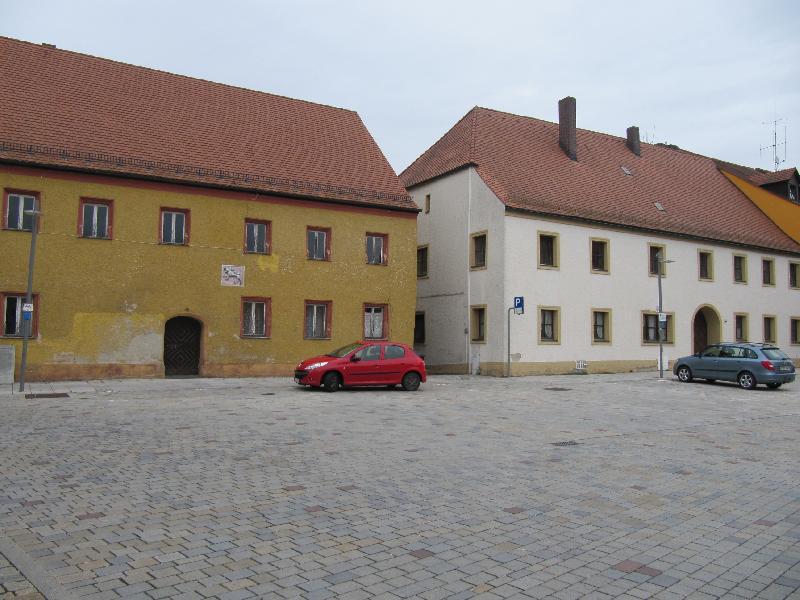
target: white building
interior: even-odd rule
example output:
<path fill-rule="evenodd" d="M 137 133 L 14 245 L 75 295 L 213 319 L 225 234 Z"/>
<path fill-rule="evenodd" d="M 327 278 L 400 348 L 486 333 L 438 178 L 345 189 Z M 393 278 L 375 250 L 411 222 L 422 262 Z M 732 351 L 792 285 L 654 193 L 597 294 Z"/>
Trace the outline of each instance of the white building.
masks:
<path fill-rule="evenodd" d="M 421 210 L 418 223 L 418 285 L 416 347 L 425 356 L 431 372 L 468 372 L 501 375 L 508 366 L 513 375 L 573 372 L 577 361 L 587 361 L 589 372 L 617 372 L 658 366 L 658 260 L 663 258 L 663 310 L 667 319 L 664 353 L 667 360 L 695 352 L 709 343 L 740 340 L 776 342 L 796 360 L 800 357 L 800 244 L 739 188 L 714 160 L 669 146 L 641 144 L 635 126 L 622 138 L 575 128 L 575 98 L 566 98 L 559 103 L 559 124 L 476 107 L 400 175 Z M 764 190 L 778 205 L 778 214 L 789 214 L 800 225 L 800 206 Z M 515 296 L 524 297 L 524 315 L 508 315 Z"/>

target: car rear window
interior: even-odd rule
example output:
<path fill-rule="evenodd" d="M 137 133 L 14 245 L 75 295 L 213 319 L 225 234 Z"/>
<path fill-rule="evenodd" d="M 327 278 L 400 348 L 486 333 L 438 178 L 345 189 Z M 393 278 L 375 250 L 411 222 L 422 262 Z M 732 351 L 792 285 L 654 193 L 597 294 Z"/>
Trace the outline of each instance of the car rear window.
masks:
<path fill-rule="evenodd" d="M 784 360 L 789 359 L 789 356 L 782 351 L 776 348 L 763 348 L 762 350 L 764 354 L 768 359 L 773 360 Z"/>
<path fill-rule="evenodd" d="M 400 346 L 391 345 L 387 345 L 384 350 L 384 358 L 387 359 L 403 358 L 405 355 L 405 349 Z"/>

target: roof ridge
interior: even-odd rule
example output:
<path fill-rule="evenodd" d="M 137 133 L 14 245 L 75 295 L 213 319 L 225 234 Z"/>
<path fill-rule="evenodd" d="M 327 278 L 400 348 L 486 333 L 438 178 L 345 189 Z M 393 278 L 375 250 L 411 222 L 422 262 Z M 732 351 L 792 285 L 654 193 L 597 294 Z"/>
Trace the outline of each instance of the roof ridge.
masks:
<path fill-rule="evenodd" d="M 28 45 L 34 48 L 64 53 L 96 60 L 102 62 L 111 63 L 137 69 L 141 69 L 183 79 L 205 83 L 230 89 L 265 95 L 292 101 L 350 113 L 359 114 L 355 110 L 336 106 L 264 91 L 246 87 L 223 83 L 209 79 L 176 73 L 162 69 L 140 65 L 119 60 L 111 59 L 82 52 L 56 47 L 49 47 L 25 40 L 0 35 L 0 40 L 8 40 L 12 42 Z"/>

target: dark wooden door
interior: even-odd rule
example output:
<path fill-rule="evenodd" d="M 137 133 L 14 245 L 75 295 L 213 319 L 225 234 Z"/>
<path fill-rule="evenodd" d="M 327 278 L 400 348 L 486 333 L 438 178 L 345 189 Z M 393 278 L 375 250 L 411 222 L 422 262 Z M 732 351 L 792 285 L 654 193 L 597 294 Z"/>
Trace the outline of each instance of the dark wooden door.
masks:
<path fill-rule="evenodd" d="M 202 326 L 200 322 L 190 317 L 175 317 L 166 322 L 164 337 L 164 363 L 166 376 L 196 375 L 199 373 L 200 345 Z"/>
<path fill-rule="evenodd" d="M 696 314 L 694 321 L 694 353 L 700 352 L 708 346 L 708 328 L 706 319 L 702 311 Z"/>

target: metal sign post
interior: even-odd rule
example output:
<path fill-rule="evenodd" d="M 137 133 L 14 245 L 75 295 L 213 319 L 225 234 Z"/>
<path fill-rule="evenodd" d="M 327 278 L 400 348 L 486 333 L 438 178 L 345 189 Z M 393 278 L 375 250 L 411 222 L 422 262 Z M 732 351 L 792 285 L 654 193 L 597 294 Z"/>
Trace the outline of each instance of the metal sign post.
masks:
<path fill-rule="evenodd" d="M 24 393 L 25 379 L 25 374 L 27 363 L 28 339 L 32 335 L 33 323 L 33 314 L 32 287 L 35 257 L 35 252 L 40 213 L 38 209 L 38 202 L 34 199 L 34 210 L 24 212 L 33 216 L 31 242 L 29 254 L 28 275 L 26 297 L 25 303 L 23 307 L 23 321 L 21 325 L 23 332 L 23 342 L 20 371 L 19 386 L 19 391 Z"/>
<path fill-rule="evenodd" d="M 506 372 L 506 376 L 510 377 L 511 347 L 511 331 L 510 326 L 511 320 L 510 318 L 512 311 L 518 315 L 524 314 L 524 297 L 514 297 L 512 307 L 508 308 L 507 315 L 507 351 Z"/>

